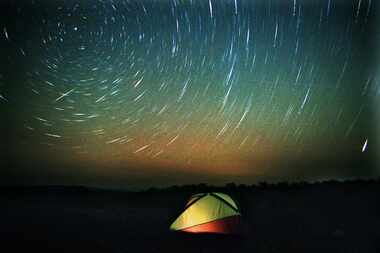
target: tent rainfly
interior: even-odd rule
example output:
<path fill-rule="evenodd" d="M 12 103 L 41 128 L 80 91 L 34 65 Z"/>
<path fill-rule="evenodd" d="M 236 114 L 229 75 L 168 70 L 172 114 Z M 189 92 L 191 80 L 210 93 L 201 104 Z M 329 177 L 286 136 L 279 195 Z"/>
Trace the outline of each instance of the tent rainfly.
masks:
<path fill-rule="evenodd" d="M 170 227 L 171 230 L 193 233 L 205 233 L 228 234 L 236 234 L 240 232 L 240 214 L 237 206 L 230 196 L 222 193 L 202 193 L 193 195 L 187 203 L 184 210 L 176 220 L 172 224 Z"/>

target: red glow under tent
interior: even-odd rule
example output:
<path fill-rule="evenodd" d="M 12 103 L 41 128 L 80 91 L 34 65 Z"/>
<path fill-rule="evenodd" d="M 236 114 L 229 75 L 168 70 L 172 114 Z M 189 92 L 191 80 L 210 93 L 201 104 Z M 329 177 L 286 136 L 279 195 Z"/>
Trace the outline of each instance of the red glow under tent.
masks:
<path fill-rule="evenodd" d="M 202 193 L 193 195 L 187 203 L 184 210 L 172 224 L 170 227 L 171 230 L 193 233 L 204 233 L 227 234 L 235 234 L 240 233 L 241 220 L 239 211 L 237 205 L 230 196 L 222 193 Z"/>

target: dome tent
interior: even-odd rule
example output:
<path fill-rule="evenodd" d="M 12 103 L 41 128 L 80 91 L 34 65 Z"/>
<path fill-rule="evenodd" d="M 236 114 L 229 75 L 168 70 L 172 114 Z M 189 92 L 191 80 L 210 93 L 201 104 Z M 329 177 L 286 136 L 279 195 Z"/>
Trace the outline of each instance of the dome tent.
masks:
<path fill-rule="evenodd" d="M 237 206 L 230 196 L 222 193 L 200 193 L 192 196 L 187 203 L 184 210 L 172 224 L 170 227 L 171 230 L 193 233 L 206 233 L 229 234 L 236 234 L 240 232 L 240 214 Z"/>

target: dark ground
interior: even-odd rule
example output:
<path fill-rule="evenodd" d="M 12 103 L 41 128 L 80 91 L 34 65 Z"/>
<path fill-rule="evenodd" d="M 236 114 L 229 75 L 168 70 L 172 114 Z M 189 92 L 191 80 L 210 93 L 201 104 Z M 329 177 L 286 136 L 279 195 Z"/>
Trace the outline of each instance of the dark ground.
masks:
<path fill-rule="evenodd" d="M 329 182 L 314 184 L 301 183 L 289 185 L 285 184 L 271 185 L 261 184 L 257 186 L 237 186 L 230 184 L 223 188 L 211 189 L 204 185 L 179 187 L 135 193 L 79 187 L 14 187 L 0 188 L 0 248 L 0 252 L 190 252 L 361 252 L 380 252 L 380 181 L 335 182 Z M 168 231 L 169 225 L 176 217 L 190 195 L 207 190 L 216 190 L 230 194 L 240 204 L 244 225 L 242 236 L 189 235 L 179 234 Z"/>

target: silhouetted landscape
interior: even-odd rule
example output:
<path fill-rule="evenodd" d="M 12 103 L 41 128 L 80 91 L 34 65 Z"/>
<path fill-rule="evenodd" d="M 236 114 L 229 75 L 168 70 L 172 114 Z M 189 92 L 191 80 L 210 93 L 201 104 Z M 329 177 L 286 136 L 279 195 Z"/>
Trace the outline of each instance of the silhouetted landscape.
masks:
<path fill-rule="evenodd" d="M 248 186 L 231 183 L 221 187 L 209 186 L 205 184 L 154 188 L 138 192 L 132 192 L 124 190 L 114 190 L 77 186 L 1 187 L 0 235 L 2 247 L 9 246 L 10 253 L 32 248 L 34 252 L 327 252 L 378 252 L 380 248 L 380 205 L 378 198 L 380 191 L 380 179 L 375 180 L 333 181 L 310 183 L 303 182 L 270 184 L 264 183 Z M 234 198 L 240 207 L 243 223 L 243 234 L 231 236 L 196 234 L 182 234 L 169 231 L 170 224 L 179 213 L 190 196 L 196 192 L 224 191 Z"/>

